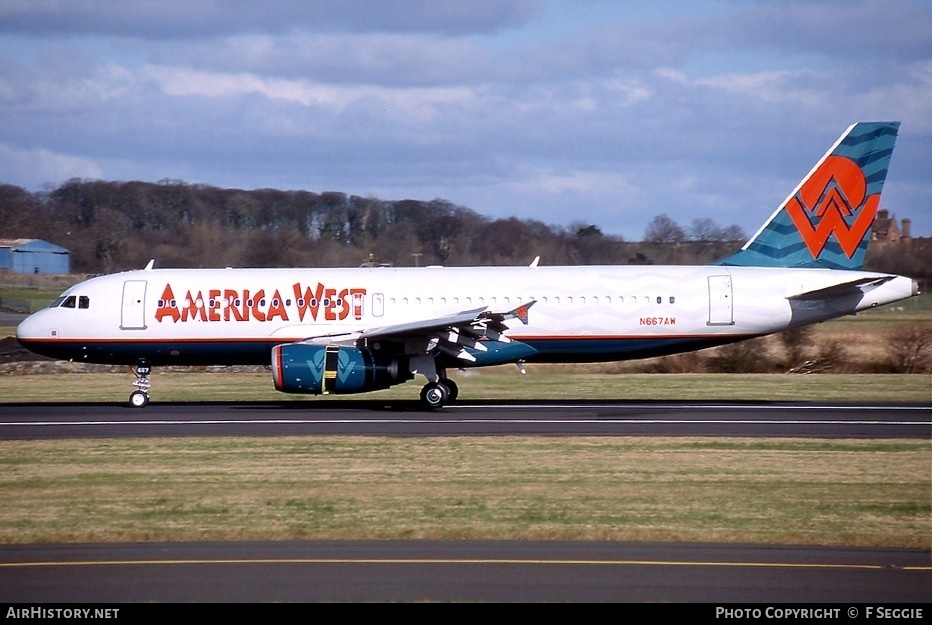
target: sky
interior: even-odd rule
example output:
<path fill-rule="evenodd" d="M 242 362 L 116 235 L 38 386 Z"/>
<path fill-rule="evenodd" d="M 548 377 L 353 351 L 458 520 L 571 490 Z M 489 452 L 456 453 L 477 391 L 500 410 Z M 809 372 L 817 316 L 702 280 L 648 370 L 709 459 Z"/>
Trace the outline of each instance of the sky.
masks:
<path fill-rule="evenodd" d="M 899 219 L 910 218 L 914 237 L 932 235 L 932 2 L 916 0 L 630 0 L 625 2 L 586 0 L 262 0 L 0 0 L 0 182 L 38 192 L 72 179 L 179 181 L 225 188 L 330 191 L 389 200 L 445 200 L 493 219 L 514 217 L 560 227 L 596 224 L 604 233 L 640 241 L 652 219 L 665 214 L 686 229 L 698 218 L 754 233 L 848 126 L 857 121 L 901 121 L 901 127 L 880 205 Z"/>

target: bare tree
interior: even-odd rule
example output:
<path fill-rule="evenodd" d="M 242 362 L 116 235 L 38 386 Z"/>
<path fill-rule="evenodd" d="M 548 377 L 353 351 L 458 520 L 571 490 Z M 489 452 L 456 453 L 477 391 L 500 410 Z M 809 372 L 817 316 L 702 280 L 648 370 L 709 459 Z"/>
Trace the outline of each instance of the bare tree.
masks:
<path fill-rule="evenodd" d="M 687 239 L 691 241 L 706 242 L 721 241 L 722 229 L 712 219 L 706 218 L 695 218 L 692 221 L 687 234 Z"/>
<path fill-rule="evenodd" d="M 646 230 L 645 235 L 645 241 L 652 243 L 679 243 L 684 241 L 686 237 L 683 228 L 676 223 L 672 218 L 665 214 L 661 214 L 653 218 Z"/>
<path fill-rule="evenodd" d="M 924 323 L 916 323 L 893 330 L 889 335 L 886 349 L 888 363 L 894 373 L 921 373 L 930 371 L 932 367 L 932 326 Z"/>

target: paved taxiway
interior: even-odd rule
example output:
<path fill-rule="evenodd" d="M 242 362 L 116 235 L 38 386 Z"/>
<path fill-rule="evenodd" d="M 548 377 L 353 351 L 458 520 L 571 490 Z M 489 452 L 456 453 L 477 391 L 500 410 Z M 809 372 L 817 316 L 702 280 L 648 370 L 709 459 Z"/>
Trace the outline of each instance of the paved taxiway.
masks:
<path fill-rule="evenodd" d="M 605 542 L 339 541 L 331 542 L 40 545 L 0 547 L 0 602 L 18 603 L 269 602 L 659 602 L 715 604 L 806 603 L 842 608 L 839 618 L 849 618 L 848 607 L 866 604 L 924 604 L 929 601 L 932 575 L 928 551 L 703 544 L 632 543 Z"/>
<path fill-rule="evenodd" d="M 22 313 L 18 313 L 0 309 L 0 325 L 6 325 L 13 326 L 17 325 L 29 315 Z"/>

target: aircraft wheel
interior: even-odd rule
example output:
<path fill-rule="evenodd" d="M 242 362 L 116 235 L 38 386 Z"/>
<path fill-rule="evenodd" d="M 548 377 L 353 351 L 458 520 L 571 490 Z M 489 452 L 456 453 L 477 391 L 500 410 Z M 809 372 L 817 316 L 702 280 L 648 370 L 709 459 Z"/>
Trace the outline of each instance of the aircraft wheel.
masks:
<path fill-rule="evenodd" d="M 146 406 L 149 402 L 149 396 L 145 393 L 141 391 L 134 391 L 130 396 L 129 401 L 131 406 L 137 408 L 141 408 Z"/>
<path fill-rule="evenodd" d="M 456 383 L 452 380 L 446 378 L 438 382 L 445 387 L 447 391 L 447 402 L 452 402 L 456 400 L 458 396 L 458 387 Z"/>
<path fill-rule="evenodd" d="M 441 384 L 432 382 L 424 386 L 421 391 L 420 397 L 423 404 L 430 409 L 437 409 L 443 407 L 447 400 L 448 396 L 448 389 Z"/>

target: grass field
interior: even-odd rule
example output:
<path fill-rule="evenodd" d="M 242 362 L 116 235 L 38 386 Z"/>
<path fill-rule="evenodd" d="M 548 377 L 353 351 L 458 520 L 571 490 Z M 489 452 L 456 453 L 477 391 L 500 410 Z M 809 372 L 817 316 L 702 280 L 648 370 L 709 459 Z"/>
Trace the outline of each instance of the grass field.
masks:
<path fill-rule="evenodd" d="M 788 440 L 586 437 L 311 437 L 292 437 L 7 441 L 0 443 L 0 543 L 135 541 L 345 539 L 542 539 L 708 541 L 930 548 L 930 449 L 928 440 Z"/>
<path fill-rule="evenodd" d="M 887 401 L 930 402 L 932 383 L 928 374 L 896 375 L 841 374 L 799 375 L 773 374 L 631 374 L 601 372 L 596 368 L 531 365 L 523 376 L 513 367 L 498 367 L 471 372 L 456 372 L 451 375 L 460 388 L 460 398 L 464 400 L 586 400 L 651 401 L 656 400 L 715 401 L 811 401 L 857 403 Z M 283 394 L 274 390 L 270 372 L 166 371 L 157 370 L 153 373 L 152 402 L 243 401 L 286 401 L 305 402 L 311 408 L 315 401 L 417 400 L 420 384 L 415 381 L 388 389 L 365 394 L 317 396 Z M 132 388 L 133 376 L 126 367 L 106 373 L 69 373 L 69 369 L 80 370 L 99 368 L 79 365 L 60 365 L 55 375 L 0 375 L 0 406 L 7 402 L 125 402 Z"/>

